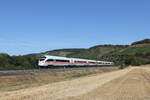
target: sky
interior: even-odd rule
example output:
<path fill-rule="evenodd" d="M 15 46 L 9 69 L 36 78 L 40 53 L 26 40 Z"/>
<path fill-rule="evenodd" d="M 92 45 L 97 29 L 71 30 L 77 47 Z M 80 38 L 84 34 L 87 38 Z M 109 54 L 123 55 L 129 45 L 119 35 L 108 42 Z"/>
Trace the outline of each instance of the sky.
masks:
<path fill-rule="evenodd" d="M 108 44 L 130 44 L 133 42 L 147 38 L 150 38 L 150 0 L 0 0 L 0 52 L 5 53 L 12 55 L 19 55 L 42 52 L 55 49 L 68 48 L 88 48 L 95 45 Z"/>

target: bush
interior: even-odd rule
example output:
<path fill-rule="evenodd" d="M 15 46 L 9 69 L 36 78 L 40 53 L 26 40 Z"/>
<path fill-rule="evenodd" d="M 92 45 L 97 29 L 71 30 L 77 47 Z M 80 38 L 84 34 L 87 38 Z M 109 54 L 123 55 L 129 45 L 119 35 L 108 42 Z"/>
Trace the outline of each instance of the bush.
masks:
<path fill-rule="evenodd" d="M 29 69 L 38 68 L 38 64 L 37 66 L 38 61 L 38 57 L 30 55 L 20 56 L 10 56 L 7 54 L 0 54 L 0 70 L 4 70 L 15 69 Z"/>
<path fill-rule="evenodd" d="M 129 55 L 125 61 L 125 65 L 129 65 L 138 66 L 142 64 L 141 62 L 137 57 L 133 55 Z"/>

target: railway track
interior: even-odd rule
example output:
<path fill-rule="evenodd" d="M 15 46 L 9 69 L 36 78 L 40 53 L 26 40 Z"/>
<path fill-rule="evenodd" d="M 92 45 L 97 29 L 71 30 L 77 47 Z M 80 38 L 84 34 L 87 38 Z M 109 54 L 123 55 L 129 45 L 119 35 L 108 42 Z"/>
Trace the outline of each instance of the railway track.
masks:
<path fill-rule="evenodd" d="M 22 70 L 8 70 L 0 71 L 0 76 L 9 75 L 19 75 L 28 74 L 39 73 L 54 72 L 60 72 L 69 71 L 78 70 L 93 69 L 98 68 L 109 67 L 113 67 L 111 66 L 91 66 L 93 67 L 88 66 L 86 67 L 76 67 L 78 68 L 72 67 L 73 68 L 69 67 L 70 68 L 66 67 L 68 68 L 63 67 L 55 68 L 44 68 L 36 69 Z"/>

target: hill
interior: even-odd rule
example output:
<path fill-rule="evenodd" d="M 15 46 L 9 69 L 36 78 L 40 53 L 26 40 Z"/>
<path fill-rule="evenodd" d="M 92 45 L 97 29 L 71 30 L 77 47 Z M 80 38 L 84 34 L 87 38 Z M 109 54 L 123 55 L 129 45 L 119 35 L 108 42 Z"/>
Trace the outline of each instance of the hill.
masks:
<path fill-rule="evenodd" d="M 131 45 L 144 44 L 150 44 L 150 39 L 143 39 L 145 40 L 136 41 L 138 42 L 133 42 Z"/>
<path fill-rule="evenodd" d="M 106 54 L 107 56 L 111 56 L 124 55 L 143 55 L 150 54 L 150 46 L 146 46 L 144 47 L 130 47 L 123 49 L 119 50 Z"/>
<path fill-rule="evenodd" d="M 50 55 L 59 56 L 63 56 L 68 57 L 70 55 L 77 53 L 86 51 L 86 49 L 78 48 L 74 48 L 70 49 L 60 49 L 49 51 L 48 51 L 41 54 Z"/>
<path fill-rule="evenodd" d="M 87 49 L 83 51 L 78 52 L 68 55 L 68 57 L 84 58 L 91 59 L 99 59 L 104 55 L 108 53 L 113 51 L 120 50 L 127 47 L 128 46 L 120 45 L 96 45 L 98 46 L 94 46 Z"/>
<path fill-rule="evenodd" d="M 39 68 L 37 65 L 39 57 L 43 55 L 49 55 L 62 56 L 71 57 L 82 58 L 100 60 L 112 61 L 115 62 L 117 64 L 131 65 L 135 65 L 146 64 L 150 63 L 150 46 L 149 39 L 145 39 L 145 40 L 138 41 L 133 43 L 130 45 L 98 45 L 88 48 L 77 48 L 65 49 L 61 49 L 53 50 L 35 54 L 31 54 L 19 56 L 10 56 L 7 54 L 0 53 L 0 68 L 1 70 L 10 69 L 26 69 Z"/>
<path fill-rule="evenodd" d="M 64 49 L 60 49 L 48 51 L 40 53 L 24 55 L 20 56 L 10 56 L 7 54 L 0 54 L 0 70 L 11 69 L 26 69 L 39 68 L 39 66 L 37 66 L 38 60 L 40 56 L 45 55 L 63 56 L 70 57 L 84 58 L 91 59 L 100 59 L 102 55 L 103 55 L 116 50 L 120 50 L 124 48 L 126 48 L 126 46 L 118 45 L 98 45 L 87 49 L 80 48 Z"/>
<path fill-rule="evenodd" d="M 110 52 L 104 55 L 103 55 L 102 59 L 104 60 L 108 60 L 113 61 L 117 63 L 117 62 L 121 62 L 128 65 L 134 65 L 149 64 L 150 62 L 150 42 L 149 44 L 150 40 L 149 42 L 150 39 L 146 39 L 144 40 L 138 41 L 133 43 L 129 46 L 126 48 L 119 50 L 115 50 L 117 51 Z"/>

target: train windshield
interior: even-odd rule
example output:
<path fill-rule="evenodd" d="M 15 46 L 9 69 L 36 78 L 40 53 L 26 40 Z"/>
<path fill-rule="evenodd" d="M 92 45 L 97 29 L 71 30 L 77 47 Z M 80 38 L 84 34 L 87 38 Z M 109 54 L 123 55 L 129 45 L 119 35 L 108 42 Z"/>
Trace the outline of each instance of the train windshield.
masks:
<path fill-rule="evenodd" d="M 46 58 L 47 57 L 43 56 L 40 58 L 40 61 L 44 61 Z"/>
<path fill-rule="evenodd" d="M 40 59 L 40 61 L 44 61 L 46 59 Z"/>

